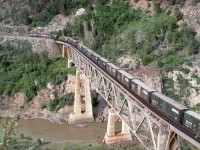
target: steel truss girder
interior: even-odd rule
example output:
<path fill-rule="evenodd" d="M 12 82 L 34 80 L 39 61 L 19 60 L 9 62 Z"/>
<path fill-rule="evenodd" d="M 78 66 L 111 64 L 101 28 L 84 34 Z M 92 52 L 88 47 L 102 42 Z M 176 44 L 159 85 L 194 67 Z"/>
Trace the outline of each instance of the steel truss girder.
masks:
<path fill-rule="evenodd" d="M 151 114 L 148 109 L 147 109 L 134 97 L 129 93 L 114 80 L 108 75 L 104 73 L 101 69 L 92 62 L 77 50 L 74 47 L 68 46 L 68 59 L 74 60 L 75 65 L 89 78 L 91 86 L 93 85 L 97 92 L 106 100 L 109 105 L 128 126 L 131 131 L 134 135 L 146 149 L 157 149 L 158 137 L 158 133 L 169 130 L 169 126 L 162 122 L 162 124 L 157 116 Z M 170 142 L 170 137 L 169 140 Z"/>

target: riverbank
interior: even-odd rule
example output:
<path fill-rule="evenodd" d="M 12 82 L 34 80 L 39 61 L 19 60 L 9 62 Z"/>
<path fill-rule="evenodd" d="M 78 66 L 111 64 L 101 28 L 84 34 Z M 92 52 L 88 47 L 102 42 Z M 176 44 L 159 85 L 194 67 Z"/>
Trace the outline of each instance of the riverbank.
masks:
<path fill-rule="evenodd" d="M 29 138 L 25 137 L 21 138 L 20 136 L 19 138 L 15 138 L 15 142 L 14 144 L 9 146 L 9 148 L 13 149 L 30 150 L 70 150 L 143 150 L 142 148 L 135 143 L 133 142 L 126 143 L 120 144 L 111 145 L 109 146 L 103 143 L 99 140 L 92 140 L 88 141 L 76 140 L 71 141 L 71 140 L 66 141 L 62 142 L 47 142 L 39 140 L 33 140 Z"/>
<path fill-rule="evenodd" d="M 116 143 L 109 146 L 105 144 L 103 139 L 106 132 L 106 122 L 102 123 L 89 123 L 86 128 L 78 128 L 72 125 L 67 124 L 63 125 L 55 124 L 43 119 L 37 119 L 29 120 L 19 119 L 17 127 L 14 129 L 15 133 L 10 140 L 8 147 L 8 149 L 12 149 L 31 150 L 35 149 L 40 150 L 82 150 L 80 149 L 89 150 L 129 150 L 137 150 L 142 149 L 138 145 L 136 140 L 134 140 L 122 143 Z M 116 129 L 119 130 L 121 129 L 121 123 L 116 123 Z"/>

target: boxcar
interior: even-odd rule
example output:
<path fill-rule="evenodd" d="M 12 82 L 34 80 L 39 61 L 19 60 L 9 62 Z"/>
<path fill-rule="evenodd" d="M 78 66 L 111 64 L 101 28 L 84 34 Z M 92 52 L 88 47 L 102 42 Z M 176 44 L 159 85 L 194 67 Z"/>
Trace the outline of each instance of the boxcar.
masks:
<path fill-rule="evenodd" d="M 195 133 L 200 134 L 200 114 L 197 113 L 193 111 L 189 110 L 188 112 L 187 110 L 184 114 L 184 116 L 183 125 L 194 132 Z"/>
<path fill-rule="evenodd" d="M 86 56 L 90 59 L 92 60 L 93 52 L 91 49 L 87 48 L 86 51 Z"/>
<path fill-rule="evenodd" d="M 98 66 L 105 70 L 108 70 L 106 69 L 107 67 L 107 63 L 108 63 L 110 62 L 106 59 L 100 56 L 98 60 Z"/>
<path fill-rule="evenodd" d="M 83 46 L 85 45 L 80 44 L 80 48 L 79 49 L 82 53 L 86 55 L 87 47 Z"/>
<path fill-rule="evenodd" d="M 107 71 L 111 76 L 116 77 L 118 76 L 116 76 L 117 70 L 119 70 L 121 69 L 117 66 L 111 63 L 107 63 Z"/>
<path fill-rule="evenodd" d="M 151 99 L 151 104 L 155 107 L 166 113 L 167 115 L 175 119 L 176 121 L 181 122 L 182 122 L 184 114 L 185 111 L 189 109 L 185 106 L 181 104 L 166 96 L 159 92 L 154 92 L 153 94 L 152 92 Z"/>
<path fill-rule="evenodd" d="M 50 34 L 50 38 L 56 40 L 60 37 L 59 36 L 55 34 Z"/>
<path fill-rule="evenodd" d="M 123 70 L 117 70 L 117 80 L 119 81 L 128 88 L 130 88 L 132 78 L 133 80 L 134 78 L 134 77 L 125 71 Z"/>
<path fill-rule="evenodd" d="M 101 56 L 94 52 L 93 51 L 92 60 L 93 62 L 97 64 L 98 64 L 99 57 L 101 57 Z"/>
<path fill-rule="evenodd" d="M 156 90 L 143 82 L 137 79 L 133 79 L 131 82 L 131 91 L 132 91 L 142 98 L 146 100 L 148 102 L 150 102 L 151 93 L 155 91 L 156 91 Z"/>
<path fill-rule="evenodd" d="M 71 38 L 67 37 L 66 36 L 66 41 L 73 46 L 76 47 L 78 43 L 79 42 Z"/>

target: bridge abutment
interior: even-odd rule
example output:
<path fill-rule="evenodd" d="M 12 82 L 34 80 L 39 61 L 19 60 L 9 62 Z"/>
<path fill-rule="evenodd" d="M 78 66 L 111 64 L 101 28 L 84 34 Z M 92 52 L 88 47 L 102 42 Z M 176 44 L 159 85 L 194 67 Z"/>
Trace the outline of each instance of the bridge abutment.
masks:
<path fill-rule="evenodd" d="M 124 121 L 122 121 L 122 131 L 118 133 L 117 133 L 115 128 L 115 124 L 118 118 L 118 116 L 111 108 L 109 111 L 108 122 L 107 127 L 107 131 L 105 135 L 104 139 L 106 143 L 106 144 L 110 145 L 108 144 L 113 144 L 119 142 L 127 141 L 132 140 L 131 134 L 129 129 Z"/>
<path fill-rule="evenodd" d="M 69 124 L 76 124 L 86 122 L 90 122 L 94 121 L 93 114 L 92 104 L 91 100 L 91 96 L 90 89 L 89 81 L 85 76 L 85 111 L 83 114 L 81 108 L 82 108 L 81 97 L 81 82 L 80 78 L 81 72 L 78 68 L 76 71 L 75 92 L 75 96 L 74 107 L 74 112 L 70 114 L 68 121 Z"/>

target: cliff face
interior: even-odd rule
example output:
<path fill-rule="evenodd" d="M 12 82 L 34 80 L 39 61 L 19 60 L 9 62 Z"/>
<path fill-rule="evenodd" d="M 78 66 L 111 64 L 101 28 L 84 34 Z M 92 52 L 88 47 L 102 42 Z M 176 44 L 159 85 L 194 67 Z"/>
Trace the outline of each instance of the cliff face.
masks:
<path fill-rule="evenodd" d="M 32 49 L 33 51 L 38 53 L 42 51 L 48 51 L 49 53 L 49 57 L 51 58 L 55 58 L 59 56 L 61 56 L 61 51 L 62 47 L 59 47 L 53 40 L 49 39 L 39 38 L 29 37 L 21 36 L 23 37 L 13 36 L 1 36 L 5 39 L 0 42 L 1 43 L 3 43 L 7 41 L 10 42 L 12 42 L 12 44 L 16 43 L 16 44 L 20 42 L 21 41 L 27 41 L 31 43 L 32 47 Z"/>
<path fill-rule="evenodd" d="M 186 3 L 182 9 L 181 10 L 181 11 L 183 15 L 183 21 L 187 23 L 188 26 L 194 29 L 197 33 L 197 38 L 200 42 L 200 3 L 195 4 L 197 5 L 192 5 L 192 1 L 186 1 Z"/>

